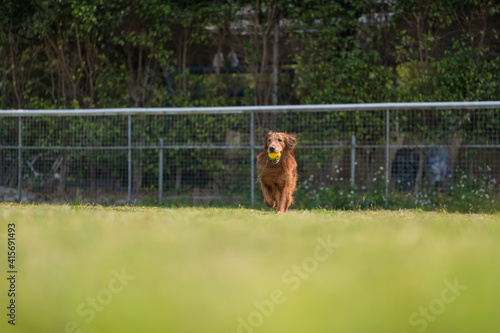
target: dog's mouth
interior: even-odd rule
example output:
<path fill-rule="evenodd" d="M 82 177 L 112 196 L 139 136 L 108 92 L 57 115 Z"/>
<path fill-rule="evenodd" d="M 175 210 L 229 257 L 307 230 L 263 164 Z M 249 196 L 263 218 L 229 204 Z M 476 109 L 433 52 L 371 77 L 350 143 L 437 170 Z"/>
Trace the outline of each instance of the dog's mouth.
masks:
<path fill-rule="evenodd" d="M 270 151 L 268 151 L 268 159 L 269 159 L 275 164 L 279 163 L 279 160 L 280 162 L 282 152 Z"/>

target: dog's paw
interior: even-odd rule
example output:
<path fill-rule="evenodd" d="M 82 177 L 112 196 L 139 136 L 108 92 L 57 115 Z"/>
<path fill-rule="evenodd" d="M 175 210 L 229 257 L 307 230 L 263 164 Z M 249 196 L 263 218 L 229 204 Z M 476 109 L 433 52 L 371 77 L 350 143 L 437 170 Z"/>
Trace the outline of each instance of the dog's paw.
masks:
<path fill-rule="evenodd" d="M 271 207 L 269 208 L 274 208 L 276 206 L 276 202 L 271 200 L 265 200 L 264 202 L 266 206 Z"/>

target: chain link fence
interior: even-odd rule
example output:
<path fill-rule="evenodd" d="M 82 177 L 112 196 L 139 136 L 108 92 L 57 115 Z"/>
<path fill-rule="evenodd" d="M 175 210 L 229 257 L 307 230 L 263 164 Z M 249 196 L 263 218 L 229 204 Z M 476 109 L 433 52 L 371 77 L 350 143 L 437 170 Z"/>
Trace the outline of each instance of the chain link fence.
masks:
<path fill-rule="evenodd" d="M 304 208 L 354 209 L 368 207 L 403 208 L 407 207 L 472 209 L 498 207 L 500 172 L 500 102 L 463 102 L 459 103 L 412 103 L 247 107 L 75 110 L 0 111 L 0 201 L 57 202 L 85 202 L 107 204 L 174 202 L 205 204 L 261 205 L 262 199 L 259 186 L 255 184 L 255 157 L 262 148 L 262 137 L 270 130 L 299 134 L 299 143 L 296 150 L 299 172 L 295 207 Z"/>

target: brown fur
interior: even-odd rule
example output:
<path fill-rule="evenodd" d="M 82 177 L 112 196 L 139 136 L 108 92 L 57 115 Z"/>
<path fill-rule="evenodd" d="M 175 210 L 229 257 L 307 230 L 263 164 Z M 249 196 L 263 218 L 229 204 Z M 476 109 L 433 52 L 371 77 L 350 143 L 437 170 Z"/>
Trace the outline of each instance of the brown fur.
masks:
<path fill-rule="evenodd" d="M 258 176 L 262 173 L 269 154 L 274 147 L 275 152 L 281 152 L 281 156 L 278 162 L 269 161 L 261 177 L 261 187 L 264 197 L 264 203 L 268 206 L 275 209 L 278 214 L 286 212 L 293 201 L 292 195 L 295 189 L 297 180 L 297 164 L 294 155 L 294 150 L 297 143 L 297 139 L 295 135 L 274 132 L 270 131 L 263 139 L 264 143 L 263 151 L 257 157 L 257 164 Z"/>

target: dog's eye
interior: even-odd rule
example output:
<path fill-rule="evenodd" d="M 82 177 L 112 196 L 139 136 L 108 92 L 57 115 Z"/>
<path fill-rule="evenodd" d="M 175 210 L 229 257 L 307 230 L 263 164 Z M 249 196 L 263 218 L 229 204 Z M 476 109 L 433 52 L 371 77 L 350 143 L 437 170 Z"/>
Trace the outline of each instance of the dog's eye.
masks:
<path fill-rule="evenodd" d="M 271 141 L 271 139 L 268 139 L 269 144 Z"/>
<path fill-rule="evenodd" d="M 282 139 L 278 139 L 279 142 L 282 142 Z"/>

